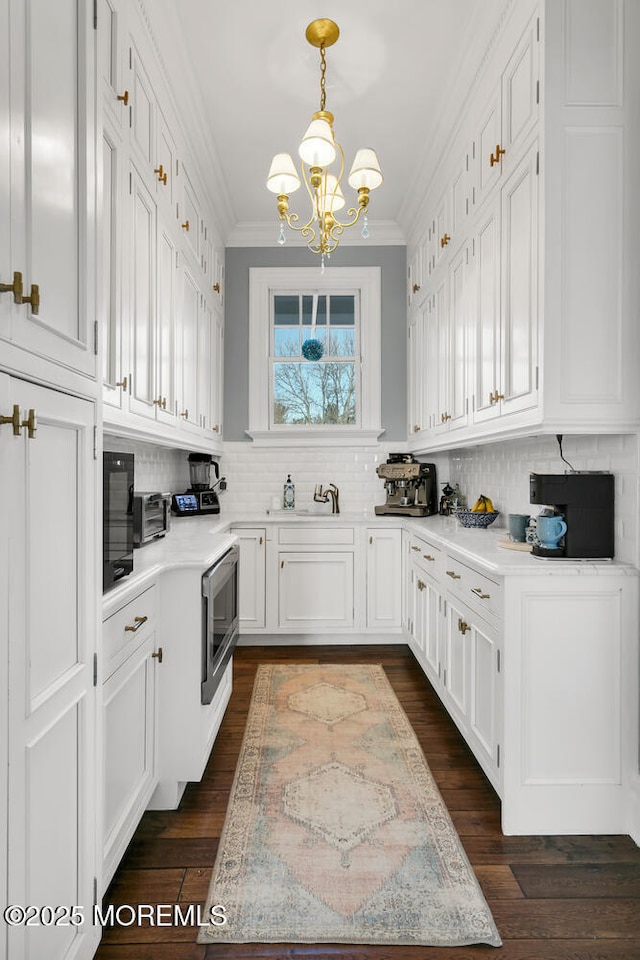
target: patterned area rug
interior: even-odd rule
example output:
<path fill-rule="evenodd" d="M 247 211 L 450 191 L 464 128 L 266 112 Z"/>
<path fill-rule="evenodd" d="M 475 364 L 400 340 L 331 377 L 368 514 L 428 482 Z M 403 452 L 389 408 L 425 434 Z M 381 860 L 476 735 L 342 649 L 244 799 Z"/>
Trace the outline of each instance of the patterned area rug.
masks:
<path fill-rule="evenodd" d="M 502 941 L 411 726 L 380 665 L 263 665 L 258 668 L 249 715 L 204 916 L 227 919 L 201 928 L 199 943 L 235 943 L 258 942 L 456 946 L 478 943 L 499 946 Z"/>

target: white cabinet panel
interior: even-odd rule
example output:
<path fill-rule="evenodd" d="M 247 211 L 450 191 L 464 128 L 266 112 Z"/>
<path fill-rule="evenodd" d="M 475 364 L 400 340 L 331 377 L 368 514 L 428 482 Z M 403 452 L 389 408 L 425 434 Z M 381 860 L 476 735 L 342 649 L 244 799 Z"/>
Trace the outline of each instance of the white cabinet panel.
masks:
<path fill-rule="evenodd" d="M 93 161 L 93 60 L 85 52 L 93 50 L 89 7 L 74 0 L 63 0 L 55 6 L 43 0 L 33 0 L 30 4 L 9 0 L 8 30 L 2 36 L 12 54 L 4 53 L 0 94 L 6 81 L 5 63 L 9 64 L 10 84 L 2 99 L 2 111 L 6 111 L 3 140 L 10 144 L 10 170 L 3 184 L 10 184 L 11 208 L 0 209 L 3 231 L 9 223 L 11 250 L 7 262 L 3 258 L 1 282 L 10 282 L 16 270 L 23 275 L 24 296 L 31 296 L 31 302 L 13 303 L 10 294 L 3 294 L 3 313 L 7 321 L 0 324 L 0 336 L 42 359 L 94 377 L 96 366 L 93 318 L 90 295 L 93 278 Z"/>
<path fill-rule="evenodd" d="M 400 549 L 401 541 L 400 530 L 369 529 L 366 533 L 368 542 L 367 561 L 367 627 L 372 628 L 399 627 L 401 622 L 400 600 L 401 592 L 401 558 Z"/>
<path fill-rule="evenodd" d="M 96 464 L 93 456 L 95 404 L 0 374 L 0 407 L 4 416 L 17 404 L 23 420 L 31 408 L 38 419 L 35 437 L 29 438 L 25 427 L 16 437 L 7 423 L 0 428 L 0 541 L 0 560 L 10 549 L 10 559 L 0 591 L 0 609 L 10 626 L 8 641 L 8 685 L 11 692 L 8 708 L 8 874 L 6 902 L 24 904 L 72 903 L 89 907 L 93 902 L 93 877 L 97 875 L 95 829 L 97 810 L 95 734 L 96 693 L 93 683 L 93 661 L 96 645 L 97 556 L 95 552 Z M 50 927 L 5 928 L 0 945 L 8 937 L 8 956 L 38 956 L 91 958 L 100 933 L 91 924 L 63 929 L 52 936 Z M 52 496 L 43 497 L 43 476 Z"/>
<path fill-rule="evenodd" d="M 131 354 L 132 378 L 130 404 L 131 409 L 138 414 L 155 418 L 154 397 L 154 370 L 156 319 L 156 203 L 133 165 L 130 172 L 131 194 L 131 245 L 130 288 Z"/>
<path fill-rule="evenodd" d="M 321 626 L 351 627 L 354 621 L 354 554 L 346 551 L 321 553 L 305 552 L 279 553 L 279 627 L 308 627 L 312 624 Z"/>
<path fill-rule="evenodd" d="M 266 528 L 251 529 L 247 528 L 238 528 L 233 531 L 238 538 L 239 546 L 239 609 L 240 631 L 247 628 L 264 628 L 266 620 Z"/>

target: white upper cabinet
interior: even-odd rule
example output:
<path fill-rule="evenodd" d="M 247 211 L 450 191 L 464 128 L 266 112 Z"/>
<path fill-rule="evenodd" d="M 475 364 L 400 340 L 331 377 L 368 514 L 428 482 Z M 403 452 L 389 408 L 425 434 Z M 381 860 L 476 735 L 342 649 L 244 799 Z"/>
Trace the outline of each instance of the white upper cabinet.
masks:
<path fill-rule="evenodd" d="M 179 442 L 181 433 L 189 432 L 189 447 L 209 450 L 221 441 L 222 412 L 221 367 L 221 330 L 224 289 L 224 258 L 196 171 L 183 138 L 182 122 L 147 27 L 122 0 L 100 0 L 98 7 L 99 82 L 102 90 L 101 130 L 102 140 L 100 231 L 101 243 L 98 307 L 105 421 L 111 430 Z"/>
<path fill-rule="evenodd" d="M 437 352 L 427 351 L 424 363 L 409 361 L 411 410 L 420 410 L 419 396 L 438 392 L 436 420 L 410 424 L 409 437 L 413 452 L 424 452 L 498 435 L 504 438 L 533 433 L 624 431 L 636 429 L 640 418 L 640 380 L 637 375 L 639 297 L 632 267 L 640 255 L 638 210 L 633 172 L 640 167 L 640 134 L 635 119 L 640 109 L 640 68 L 631 39 L 640 31 L 640 7 L 632 0 L 542 0 L 538 3 L 523 1 L 514 5 L 496 37 L 442 158 L 408 252 L 411 273 L 420 264 L 426 230 L 428 253 L 419 296 L 433 305 L 439 331 Z M 449 284 L 442 313 L 442 265 L 449 270 L 465 243 L 468 247 L 468 276 L 465 282 L 468 340 L 464 360 L 455 334 L 459 277 Z M 463 367 L 470 415 L 453 437 L 452 391 L 460 400 Z M 418 323 L 410 303 L 409 327 Z"/>
<path fill-rule="evenodd" d="M 0 169 L 3 173 L 0 200 L 0 283 L 14 285 L 14 290 L 0 294 L 0 336 L 5 342 L 4 361 L 16 370 L 29 371 L 58 383 L 66 376 L 62 369 L 96 377 L 96 341 L 93 291 L 94 273 L 94 186 L 93 67 L 92 51 L 94 43 L 90 5 L 68 0 L 53 5 L 40 0 L 27 4 L 16 0 L 3 4 L 5 22 L 0 43 L 0 109 L 4 134 L 0 151 Z"/>

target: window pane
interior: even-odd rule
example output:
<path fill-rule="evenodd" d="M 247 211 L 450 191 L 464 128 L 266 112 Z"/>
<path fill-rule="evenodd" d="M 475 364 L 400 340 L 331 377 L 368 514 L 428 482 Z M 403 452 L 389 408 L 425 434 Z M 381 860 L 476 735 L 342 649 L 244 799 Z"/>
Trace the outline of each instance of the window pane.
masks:
<path fill-rule="evenodd" d="M 353 328 L 347 329 L 335 328 L 332 323 L 331 328 L 329 341 L 330 345 L 329 350 L 329 355 L 334 356 L 354 356 L 355 350 L 355 332 Z"/>
<path fill-rule="evenodd" d="M 274 328 L 274 355 L 282 357 L 285 356 L 300 356 L 300 339 L 299 328 L 295 329 L 290 327 L 281 327 L 279 328 Z"/>
<path fill-rule="evenodd" d="M 326 325 L 327 321 L 327 299 L 326 295 L 318 295 L 316 323 L 320 325 Z"/>
<path fill-rule="evenodd" d="M 299 299 L 298 295 L 274 295 L 274 323 L 277 325 L 297 325 L 299 322 Z"/>
<path fill-rule="evenodd" d="M 312 323 L 313 295 L 303 295 L 302 300 L 303 307 L 302 308 L 302 322 L 304 325 L 308 325 Z"/>
<path fill-rule="evenodd" d="M 331 325 L 347 325 L 354 326 L 355 322 L 355 298 L 352 294 L 347 296 L 331 296 L 330 303 L 330 313 Z"/>
<path fill-rule="evenodd" d="M 274 363 L 274 405 L 273 415 L 275 424 L 355 424 L 355 365 L 351 363 L 303 363 Z"/>

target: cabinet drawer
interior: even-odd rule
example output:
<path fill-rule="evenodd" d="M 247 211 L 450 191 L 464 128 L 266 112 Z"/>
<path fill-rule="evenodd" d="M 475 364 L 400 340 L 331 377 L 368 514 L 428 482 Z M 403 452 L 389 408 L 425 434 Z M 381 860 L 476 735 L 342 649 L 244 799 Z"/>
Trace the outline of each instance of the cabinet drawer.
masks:
<path fill-rule="evenodd" d="M 412 536 L 410 542 L 410 548 L 412 561 L 422 570 L 433 579 L 440 580 L 444 569 L 444 565 L 445 556 L 440 548 L 434 546 L 430 543 L 418 537 Z"/>
<path fill-rule="evenodd" d="M 314 546 L 323 544 L 334 545 L 354 545 L 354 529 L 337 527 L 325 528 L 302 525 L 281 527 L 278 532 L 278 543 L 292 545 L 301 544 Z"/>
<path fill-rule="evenodd" d="M 103 624 L 103 644 L 105 668 L 104 674 L 105 678 L 152 634 L 156 627 L 157 607 L 157 587 L 152 585 L 105 620 Z"/>
<path fill-rule="evenodd" d="M 501 585 L 484 574 L 477 571 L 451 556 L 445 556 L 444 578 L 450 590 L 463 599 L 466 604 L 485 615 L 489 614 L 494 617 L 501 618 L 502 614 L 502 592 Z"/>

